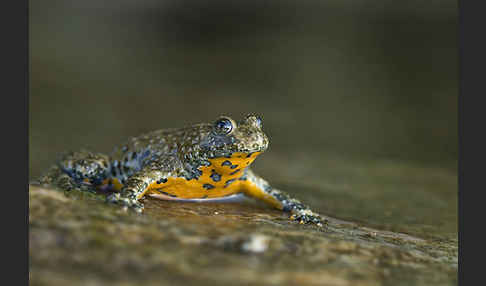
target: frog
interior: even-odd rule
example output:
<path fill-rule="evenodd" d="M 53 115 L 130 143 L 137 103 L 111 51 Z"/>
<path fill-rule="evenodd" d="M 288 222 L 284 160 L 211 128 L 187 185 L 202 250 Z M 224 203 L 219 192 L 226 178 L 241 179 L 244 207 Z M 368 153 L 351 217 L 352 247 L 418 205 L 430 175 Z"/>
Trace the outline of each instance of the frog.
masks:
<path fill-rule="evenodd" d="M 274 208 L 290 214 L 289 218 L 302 224 L 314 224 L 322 227 L 325 220 L 306 205 L 286 192 L 274 187 L 252 170 L 250 166 L 258 157 L 268 149 L 269 140 L 263 129 L 262 117 L 255 114 L 247 114 L 240 122 L 224 115 L 217 117 L 213 123 L 201 123 L 186 127 L 155 130 L 129 139 L 114 149 L 110 155 L 92 152 L 85 149 L 79 151 L 63 153 L 58 161 L 38 180 L 41 184 L 56 185 L 68 191 L 74 189 L 90 192 L 107 191 L 106 202 L 143 213 L 144 207 L 142 199 L 147 196 L 154 197 L 165 200 L 196 201 L 201 202 L 217 200 L 243 195 L 257 199 Z"/>

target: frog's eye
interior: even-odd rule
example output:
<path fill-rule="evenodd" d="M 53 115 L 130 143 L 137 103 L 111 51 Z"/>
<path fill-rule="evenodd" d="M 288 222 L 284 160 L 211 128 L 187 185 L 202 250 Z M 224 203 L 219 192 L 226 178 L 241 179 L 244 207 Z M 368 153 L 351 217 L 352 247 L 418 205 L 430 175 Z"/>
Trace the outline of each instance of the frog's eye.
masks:
<path fill-rule="evenodd" d="M 226 118 L 221 118 L 215 122 L 214 126 L 217 132 L 221 134 L 229 134 L 233 130 L 233 126 L 232 121 Z"/>

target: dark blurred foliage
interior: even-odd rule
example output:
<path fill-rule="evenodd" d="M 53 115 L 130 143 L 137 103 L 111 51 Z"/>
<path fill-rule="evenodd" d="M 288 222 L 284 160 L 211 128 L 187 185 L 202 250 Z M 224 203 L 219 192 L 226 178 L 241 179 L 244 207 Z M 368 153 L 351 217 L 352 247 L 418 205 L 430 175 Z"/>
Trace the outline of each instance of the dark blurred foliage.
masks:
<path fill-rule="evenodd" d="M 226 114 L 238 118 L 249 112 L 262 113 L 274 154 L 300 153 L 319 154 L 316 159 L 325 158 L 327 154 L 365 158 L 403 160 L 455 169 L 457 158 L 457 98 L 458 94 L 457 47 L 457 1 L 356 1 L 168 1 L 145 0 L 133 1 L 66 1 L 46 0 L 30 2 L 30 54 L 31 68 L 30 103 L 30 177 L 37 175 L 56 159 L 58 152 L 85 147 L 106 152 L 127 137 L 151 130 L 213 120 L 217 115 Z"/>

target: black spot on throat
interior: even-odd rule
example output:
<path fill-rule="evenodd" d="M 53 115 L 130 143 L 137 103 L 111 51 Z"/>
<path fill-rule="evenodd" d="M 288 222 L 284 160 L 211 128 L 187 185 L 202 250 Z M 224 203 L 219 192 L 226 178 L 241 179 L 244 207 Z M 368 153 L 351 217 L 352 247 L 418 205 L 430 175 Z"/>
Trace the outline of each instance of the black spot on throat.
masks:
<path fill-rule="evenodd" d="M 222 166 L 230 166 L 233 164 L 228 160 L 224 161 L 221 165 Z"/>
<path fill-rule="evenodd" d="M 204 184 L 203 187 L 204 188 L 208 190 L 211 189 L 215 188 L 213 185 L 209 184 Z"/>
<path fill-rule="evenodd" d="M 214 182 L 217 182 L 221 180 L 221 175 L 217 173 L 213 172 L 210 177 Z"/>

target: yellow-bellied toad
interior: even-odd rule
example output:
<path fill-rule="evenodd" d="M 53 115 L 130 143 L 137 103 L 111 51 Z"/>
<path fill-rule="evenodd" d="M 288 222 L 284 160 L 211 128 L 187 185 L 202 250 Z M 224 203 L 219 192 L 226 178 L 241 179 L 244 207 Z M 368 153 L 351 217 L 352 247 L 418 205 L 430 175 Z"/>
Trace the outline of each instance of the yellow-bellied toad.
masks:
<path fill-rule="evenodd" d="M 321 225 L 321 218 L 302 203 L 285 193 L 270 186 L 266 181 L 255 174 L 248 166 L 268 147 L 268 139 L 262 130 L 262 120 L 254 115 L 248 115 L 243 121 L 237 122 L 226 116 L 219 117 L 213 124 L 199 124 L 184 128 L 159 130 L 129 139 L 121 148 L 116 149 L 111 156 L 87 151 L 72 152 L 65 155 L 39 182 L 46 184 L 55 184 L 67 190 L 76 188 L 89 191 L 99 188 L 106 189 L 112 193 L 106 198 L 108 202 L 124 205 L 139 211 L 143 211 L 143 205 L 139 200 L 146 195 L 155 195 L 164 199 L 205 200 L 220 198 L 242 193 L 261 200 L 277 208 L 292 214 L 291 218 L 303 223 L 312 223 Z"/>

